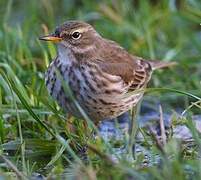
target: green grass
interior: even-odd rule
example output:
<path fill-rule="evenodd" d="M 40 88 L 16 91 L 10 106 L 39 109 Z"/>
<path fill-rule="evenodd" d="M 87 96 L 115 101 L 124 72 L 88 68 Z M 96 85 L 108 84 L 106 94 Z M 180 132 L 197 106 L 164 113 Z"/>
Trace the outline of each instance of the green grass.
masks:
<path fill-rule="evenodd" d="M 191 120 L 193 114 L 200 114 L 201 108 L 200 104 L 201 50 L 201 3 L 197 0 L 182 1 L 168 0 L 147 1 L 143 0 L 109 1 L 95 1 L 51 0 L 31 1 L 0 0 L 0 7 L 0 177 L 8 177 L 12 179 L 17 176 L 25 179 L 30 177 L 32 173 L 37 172 L 47 177 L 58 177 L 62 174 L 66 177 L 73 177 L 89 179 L 120 179 L 132 177 L 138 179 L 195 179 L 201 179 L 200 146 L 200 135 L 196 130 Z M 141 129 L 146 139 L 145 146 L 153 156 L 158 153 L 161 158 L 160 168 L 154 164 L 147 167 L 142 166 L 143 153 L 131 162 L 126 161 L 125 157 L 121 157 L 118 164 L 114 164 L 110 157 L 111 151 L 110 145 L 101 140 L 92 138 L 88 139 L 82 124 L 78 119 L 73 120 L 76 127 L 76 134 L 69 134 L 65 126 L 66 116 L 53 100 L 49 97 L 44 84 L 44 73 L 50 61 L 56 54 L 56 50 L 53 44 L 43 44 L 37 38 L 47 32 L 52 32 L 56 25 L 71 19 L 78 19 L 86 21 L 94 25 L 98 32 L 105 37 L 117 41 L 131 53 L 147 58 L 178 62 L 178 66 L 167 70 L 162 70 L 155 72 L 149 87 L 156 88 L 152 93 L 153 89 L 149 89 L 144 99 L 151 102 L 157 98 L 164 107 L 163 111 L 175 111 L 178 107 L 187 111 L 188 116 L 180 118 L 173 116 L 173 127 L 177 122 L 187 124 L 194 137 L 195 141 L 190 147 L 176 140 L 170 136 L 167 143 L 161 150 L 153 136 L 146 135 L 147 129 Z M 86 143 L 91 145 L 87 154 L 89 161 L 83 161 L 82 150 Z"/>

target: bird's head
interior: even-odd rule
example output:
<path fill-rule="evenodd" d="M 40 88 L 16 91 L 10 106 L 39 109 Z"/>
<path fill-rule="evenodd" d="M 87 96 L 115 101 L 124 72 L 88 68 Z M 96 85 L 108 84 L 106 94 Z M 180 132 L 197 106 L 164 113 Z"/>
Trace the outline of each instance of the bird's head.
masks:
<path fill-rule="evenodd" d="M 95 30 L 92 26 L 84 22 L 78 21 L 68 21 L 61 25 L 56 28 L 55 32 L 49 35 L 45 36 L 39 38 L 40 40 L 49 41 L 57 43 L 62 46 L 71 50 L 75 52 L 78 52 L 83 53 L 91 48 L 93 48 L 96 41 L 99 36 L 100 38 L 100 36 Z"/>

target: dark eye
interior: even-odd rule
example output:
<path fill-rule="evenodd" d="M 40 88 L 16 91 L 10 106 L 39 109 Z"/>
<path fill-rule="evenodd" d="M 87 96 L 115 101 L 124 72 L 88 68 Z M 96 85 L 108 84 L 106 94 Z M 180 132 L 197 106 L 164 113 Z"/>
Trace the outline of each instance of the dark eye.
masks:
<path fill-rule="evenodd" d="M 76 31 L 77 32 L 73 32 L 72 37 L 74 39 L 79 39 L 81 37 L 81 33 Z"/>
<path fill-rule="evenodd" d="M 56 37 L 60 37 L 60 33 L 59 29 L 56 29 L 55 33 L 54 33 Z"/>

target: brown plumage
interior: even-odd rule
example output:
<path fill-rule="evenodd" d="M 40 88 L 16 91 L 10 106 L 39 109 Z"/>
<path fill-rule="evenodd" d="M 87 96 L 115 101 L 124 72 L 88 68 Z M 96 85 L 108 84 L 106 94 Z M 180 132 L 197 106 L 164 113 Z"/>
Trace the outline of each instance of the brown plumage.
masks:
<path fill-rule="evenodd" d="M 103 38 L 96 32 L 92 26 L 86 23 L 77 21 L 69 21 L 58 27 L 54 34 L 42 37 L 41 40 L 53 41 L 58 43 L 58 53 L 56 58 L 50 65 L 46 74 L 46 84 L 49 92 L 65 110 L 74 115 L 80 117 L 80 113 L 64 91 L 61 81 L 56 74 L 56 69 L 58 69 L 64 80 L 64 81 L 68 83 L 77 101 L 93 121 L 98 122 L 107 118 L 114 118 L 129 110 L 131 107 L 136 105 L 142 97 L 147 84 L 151 77 L 152 71 L 159 68 L 167 67 L 175 63 L 166 63 L 158 61 L 148 61 L 136 56 L 130 54 L 124 49 L 116 43 L 112 41 Z M 126 95 L 131 90 L 136 92 L 129 96 Z"/>

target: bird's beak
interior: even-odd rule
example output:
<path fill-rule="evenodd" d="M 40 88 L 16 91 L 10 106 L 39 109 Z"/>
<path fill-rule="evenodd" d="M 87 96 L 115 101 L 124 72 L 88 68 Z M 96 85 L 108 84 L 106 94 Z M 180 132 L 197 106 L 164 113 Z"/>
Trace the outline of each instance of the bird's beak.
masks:
<path fill-rule="evenodd" d="M 51 35 L 48 35 L 40 37 L 39 36 L 39 40 L 49 41 L 54 42 L 56 43 L 61 41 L 62 39 L 63 38 L 58 37 L 53 34 L 49 34 Z"/>

